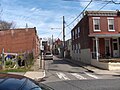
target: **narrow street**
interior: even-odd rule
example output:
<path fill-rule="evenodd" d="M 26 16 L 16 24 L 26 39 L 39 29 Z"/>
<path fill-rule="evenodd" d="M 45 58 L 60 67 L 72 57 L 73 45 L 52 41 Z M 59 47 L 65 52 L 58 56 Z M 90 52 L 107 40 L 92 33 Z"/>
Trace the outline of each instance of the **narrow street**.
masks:
<path fill-rule="evenodd" d="M 108 75 L 104 74 L 106 75 L 101 75 L 91 72 L 90 72 L 86 69 L 84 68 L 71 63 L 56 57 L 54 57 L 54 60 L 45 60 L 45 66 L 46 76 L 42 82 L 43 83 L 44 83 L 53 87 L 54 86 L 55 88 L 59 86 L 60 88 L 62 84 L 66 84 L 62 86 L 64 86 L 64 88 L 66 87 L 66 89 L 55 89 L 56 90 L 81 90 L 83 89 L 78 89 L 80 88 L 76 87 L 76 84 L 78 87 L 80 83 L 84 84 L 81 82 L 88 82 L 86 83 L 96 80 L 96 82 L 95 83 L 100 81 L 101 80 L 105 80 L 103 81 L 100 82 L 103 82 L 102 85 L 104 82 L 105 81 L 106 81 L 110 82 L 107 80 L 119 78 L 119 76 Z M 68 85 L 68 89 L 66 86 Z M 70 87 L 72 88 L 74 89 L 70 89 Z M 61 83 L 59 84 L 56 83 Z"/>

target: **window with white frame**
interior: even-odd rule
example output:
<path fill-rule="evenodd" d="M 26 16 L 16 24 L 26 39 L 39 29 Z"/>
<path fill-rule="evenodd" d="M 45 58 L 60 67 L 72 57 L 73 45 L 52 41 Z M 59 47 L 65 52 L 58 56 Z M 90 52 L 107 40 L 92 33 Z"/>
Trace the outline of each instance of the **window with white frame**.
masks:
<path fill-rule="evenodd" d="M 115 31 L 114 26 L 114 18 L 108 18 L 108 31 Z"/>
<path fill-rule="evenodd" d="M 78 27 L 78 37 L 80 37 L 80 27 Z"/>
<path fill-rule="evenodd" d="M 100 17 L 94 17 L 93 19 L 93 23 L 94 31 L 101 31 L 100 28 Z"/>
<path fill-rule="evenodd" d="M 77 39 L 77 29 L 75 29 L 75 39 Z"/>
<path fill-rule="evenodd" d="M 72 38 L 74 41 L 74 31 L 72 31 Z"/>

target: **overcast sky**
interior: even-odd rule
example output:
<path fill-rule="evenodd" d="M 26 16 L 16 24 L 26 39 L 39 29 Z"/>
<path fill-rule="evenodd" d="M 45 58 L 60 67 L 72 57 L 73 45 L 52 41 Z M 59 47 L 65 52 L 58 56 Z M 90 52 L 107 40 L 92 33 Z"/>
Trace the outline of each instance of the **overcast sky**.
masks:
<path fill-rule="evenodd" d="M 87 5 L 90 1 L 91 0 L 67 0 L 69 1 L 61 0 L 0 0 L 0 5 L 1 3 L 0 10 L 3 10 L 1 15 L 1 19 L 6 21 L 13 22 L 16 24 L 16 28 L 25 28 L 27 22 L 29 28 L 35 27 L 37 28 L 37 32 L 40 38 L 45 38 L 50 37 L 48 38 L 52 37 L 52 33 L 54 37 L 54 38 L 58 38 L 62 39 L 62 22 L 63 16 L 65 16 L 65 20 L 66 24 L 67 25 L 73 21 L 82 11 Z M 115 10 L 120 9 L 120 3 L 119 5 L 120 0 L 112 0 L 115 2 L 111 2 L 109 3 L 105 1 L 111 1 L 109 0 L 93 0 L 91 4 L 90 4 L 86 10 Z M 80 17 L 68 27 L 66 27 L 66 39 L 67 39 L 71 38 L 70 33 L 71 30 L 78 21 L 79 19 L 80 21 Z M 59 29 L 55 29 L 56 28 L 60 28 Z M 50 29 L 53 28 L 55 28 L 54 29 Z"/>

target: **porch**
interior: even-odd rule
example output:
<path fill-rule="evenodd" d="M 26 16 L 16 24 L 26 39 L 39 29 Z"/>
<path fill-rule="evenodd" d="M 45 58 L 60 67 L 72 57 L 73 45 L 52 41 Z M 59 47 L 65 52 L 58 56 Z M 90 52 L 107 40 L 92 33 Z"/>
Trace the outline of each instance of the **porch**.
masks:
<path fill-rule="evenodd" d="M 91 65 L 92 65 L 99 68 L 107 70 L 120 70 L 120 59 L 100 59 L 98 62 L 96 59 L 92 59 L 91 61 Z"/>
<path fill-rule="evenodd" d="M 103 69 L 112 70 L 120 70 L 120 37 L 113 37 L 115 36 L 108 37 L 109 35 L 104 36 L 103 34 L 104 37 L 100 36 L 102 37 L 96 37 L 92 38 L 93 42 L 93 44 L 91 50 L 91 58 L 92 56 L 91 63 L 92 65 Z"/>
<path fill-rule="evenodd" d="M 112 35 L 114 36 L 108 35 L 99 35 L 91 38 L 92 43 L 91 50 L 92 59 L 96 59 L 98 61 L 99 60 L 100 62 L 100 60 L 104 61 L 105 60 L 106 62 L 107 59 L 112 60 L 112 61 L 117 59 L 118 62 L 119 61 L 120 61 L 119 59 L 118 61 L 119 58 L 120 59 L 120 35 L 117 36 L 119 37 Z"/>

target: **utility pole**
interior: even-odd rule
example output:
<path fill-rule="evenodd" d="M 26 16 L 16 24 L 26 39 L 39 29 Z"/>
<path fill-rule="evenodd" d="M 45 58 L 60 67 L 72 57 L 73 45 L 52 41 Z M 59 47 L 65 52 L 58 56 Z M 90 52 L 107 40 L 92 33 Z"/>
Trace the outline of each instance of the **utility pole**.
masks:
<path fill-rule="evenodd" d="M 63 15 L 63 58 L 65 58 L 65 20 Z"/>

